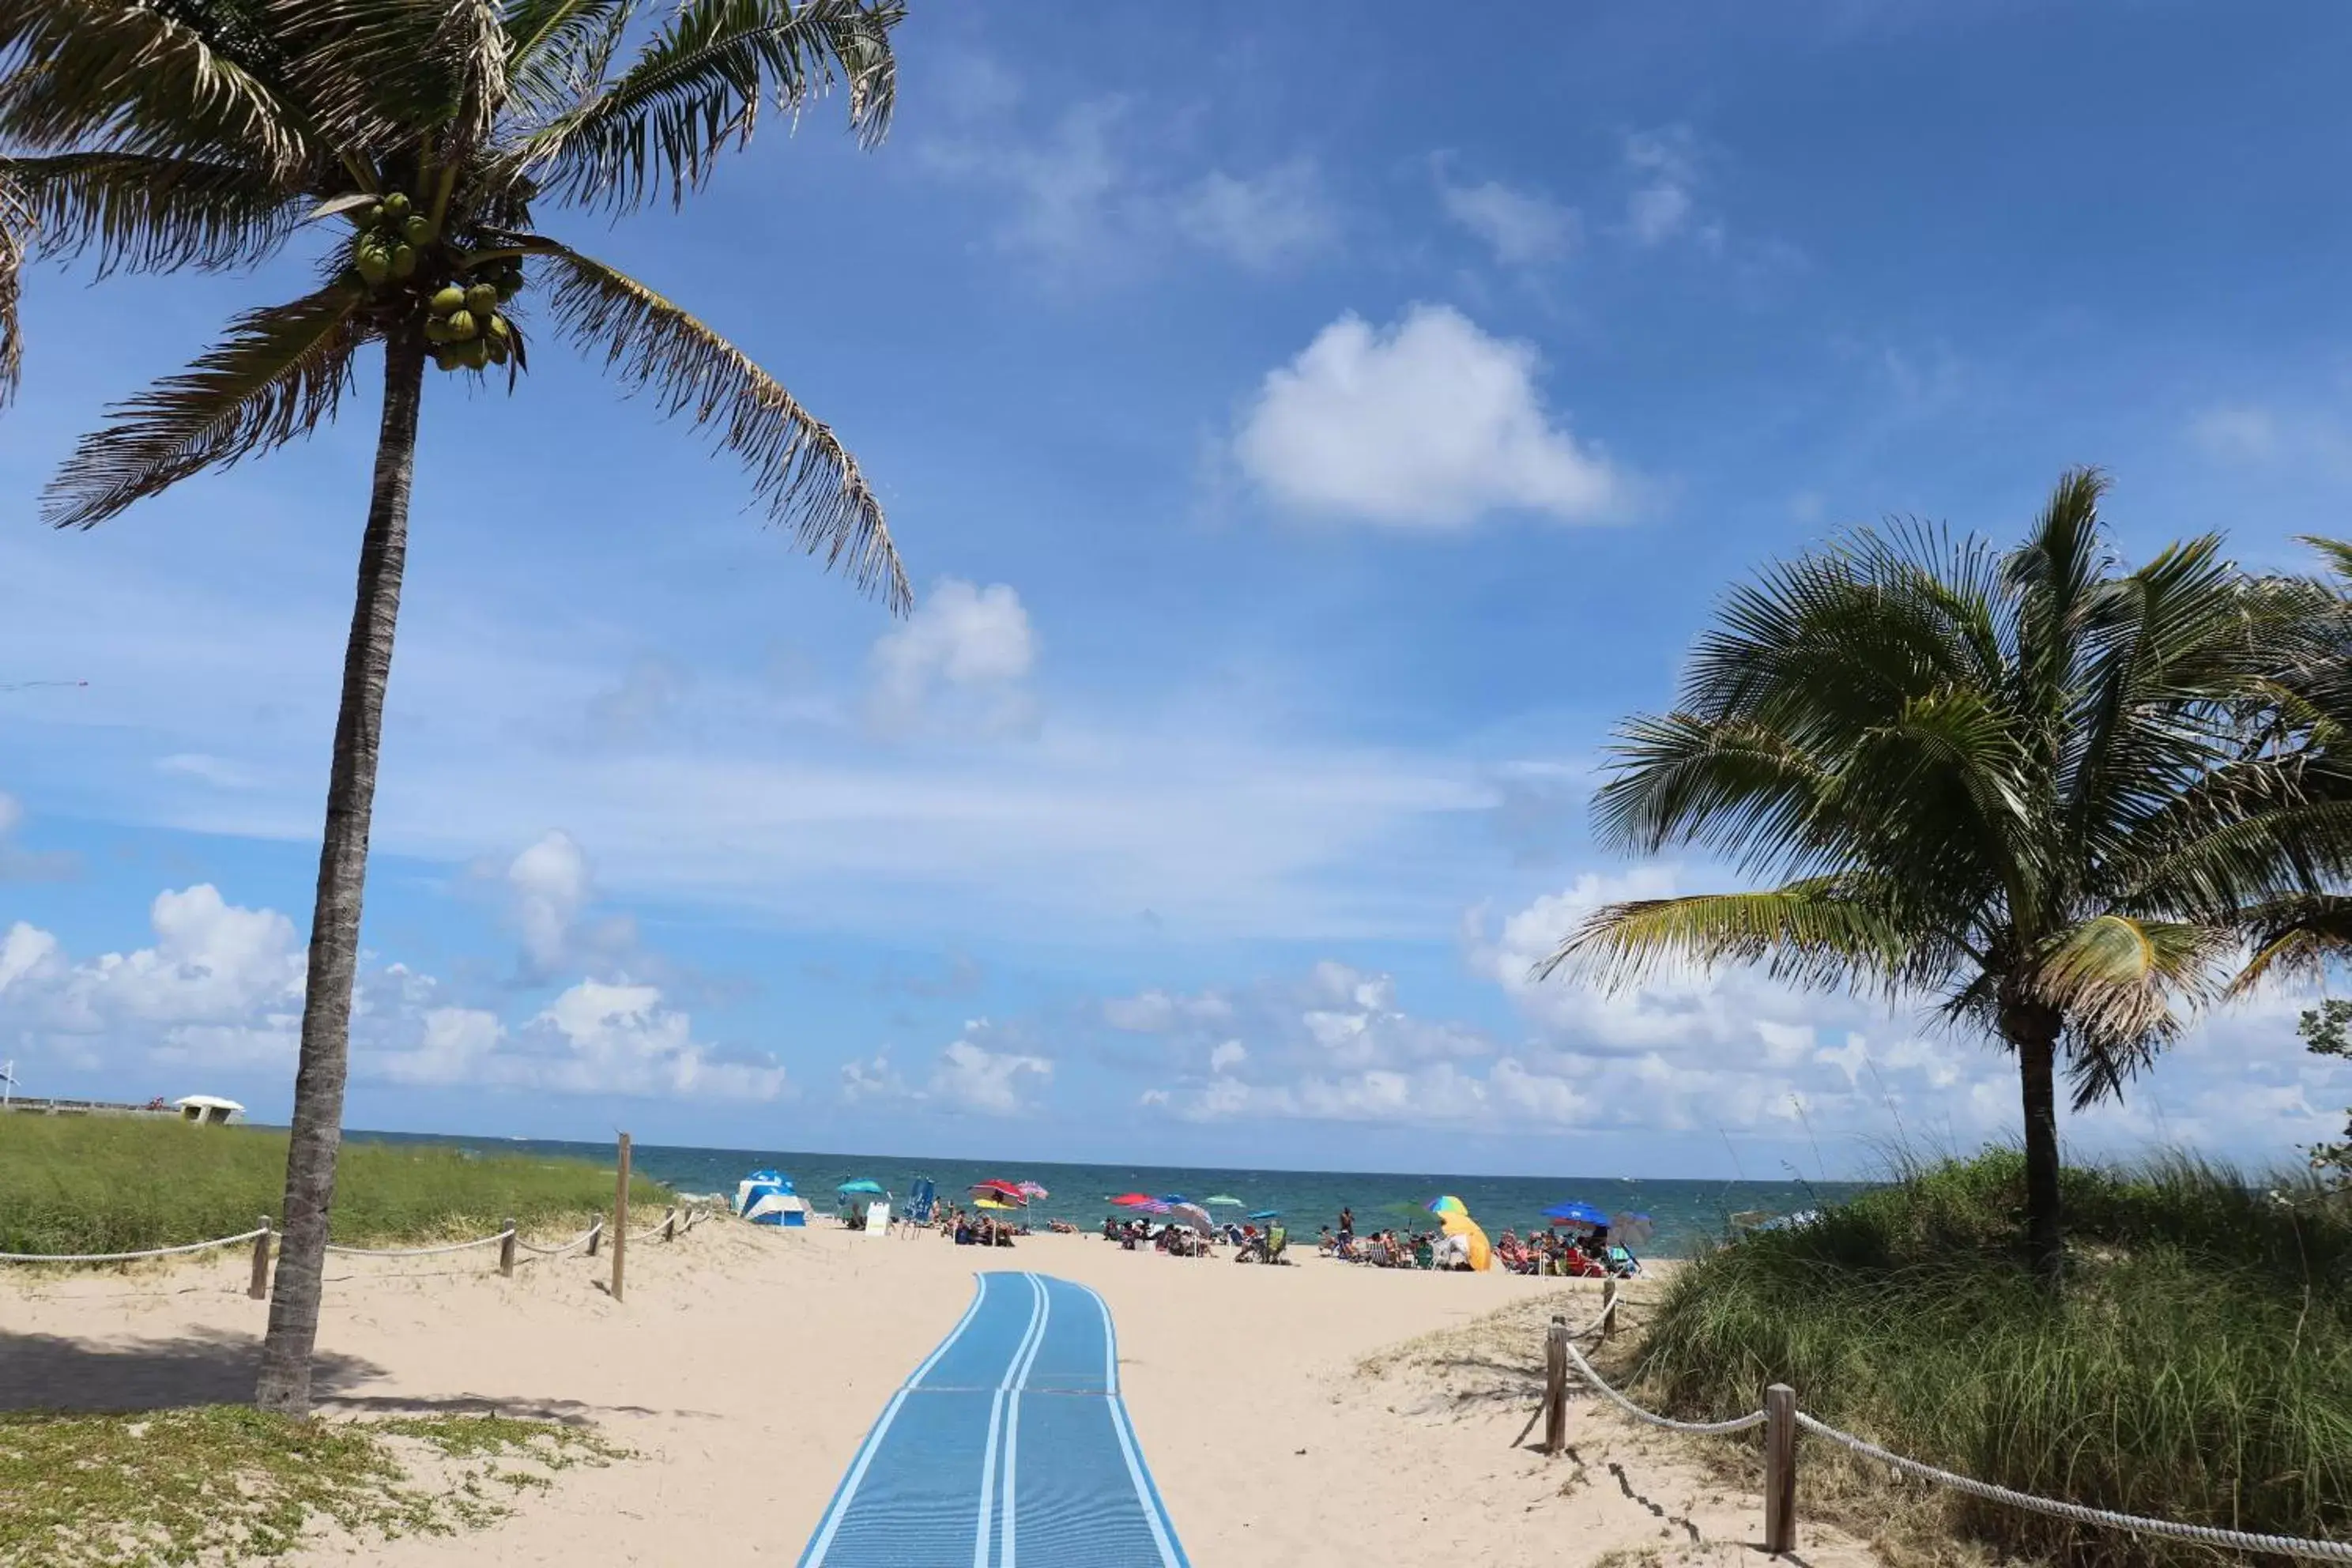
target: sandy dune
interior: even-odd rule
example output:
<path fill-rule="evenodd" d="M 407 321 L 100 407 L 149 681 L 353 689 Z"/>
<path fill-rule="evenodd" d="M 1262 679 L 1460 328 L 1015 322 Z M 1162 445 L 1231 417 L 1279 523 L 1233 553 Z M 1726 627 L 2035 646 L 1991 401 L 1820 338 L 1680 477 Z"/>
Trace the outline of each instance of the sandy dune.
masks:
<path fill-rule="evenodd" d="M 1375 1272 L 1315 1260 L 1278 1270 L 1126 1252 L 1092 1237 L 1042 1237 L 992 1254 L 936 1239 L 761 1231 L 720 1221 L 673 1245 L 633 1247 L 625 1305 L 604 1294 L 601 1259 L 541 1260 L 502 1281 L 485 1253 L 417 1261 L 333 1260 L 320 1349 L 321 1406 L 355 1411 L 474 1408 L 594 1422 L 641 1457 L 608 1469 L 570 1472 L 488 1535 L 319 1548 L 298 1561 L 398 1564 L 726 1564 L 792 1562 L 807 1540 L 847 1460 L 892 1390 L 966 1309 L 974 1268 L 1028 1268 L 1094 1285 L 1114 1309 L 1132 1419 L 1191 1558 L 1196 1564 L 1503 1564 L 1759 1560 L 1760 1503 L 1708 1479 L 1679 1439 L 1654 1437 L 1582 1400 L 1570 1421 L 1571 1455 L 1552 1461 L 1511 1443 L 1528 1417 L 1547 1298 L 1573 1288 L 1572 1321 L 1590 1315 L 1593 1288 L 1509 1277 Z M 142 1406 L 244 1397 L 266 1307 L 245 1297 L 242 1258 L 171 1270 L 0 1282 L 0 1405 Z M 1866 1553 L 1826 1531 L 1808 1530 L 1801 1544 L 1811 1568 L 1865 1563 Z M 1475 1319 L 1508 1307 L 1512 1329 L 1463 1332 Z"/>

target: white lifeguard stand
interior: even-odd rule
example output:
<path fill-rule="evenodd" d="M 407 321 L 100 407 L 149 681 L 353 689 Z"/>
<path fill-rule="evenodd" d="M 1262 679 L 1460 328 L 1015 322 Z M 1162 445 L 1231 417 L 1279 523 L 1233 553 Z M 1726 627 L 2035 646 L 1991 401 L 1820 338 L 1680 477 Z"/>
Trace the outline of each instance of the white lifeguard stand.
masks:
<path fill-rule="evenodd" d="M 229 1123 L 244 1114 L 246 1108 L 238 1102 L 220 1097 L 206 1095 L 193 1095 L 182 1098 L 173 1102 L 184 1121 L 200 1125 L 222 1125 Z"/>

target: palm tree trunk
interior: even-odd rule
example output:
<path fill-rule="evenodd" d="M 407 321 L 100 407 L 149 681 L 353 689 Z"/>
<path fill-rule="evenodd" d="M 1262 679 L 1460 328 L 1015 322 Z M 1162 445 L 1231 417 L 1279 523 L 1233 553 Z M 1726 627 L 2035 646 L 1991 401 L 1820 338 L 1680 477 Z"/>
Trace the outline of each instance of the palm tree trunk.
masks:
<path fill-rule="evenodd" d="M 308 961 L 307 984 L 281 1225 L 282 1238 L 256 1395 L 261 1410 L 306 1416 L 348 1069 L 349 1032 L 384 703 L 401 590 L 424 364 L 422 342 L 391 339 L 386 343 L 383 406 L 368 518 L 361 551 L 355 606 L 346 651 Z"/>
<path fill-rule="evenodd" d="M 2063 1247 L 2060 1189 L 2061 1158 L 2057 1131 L 2054 1064 L 2058 1021 L 2037 1018 L 2011 1037 L 2020 1062 L 2022 1096 L 2029 1256 L 2035 1273 L 2052 1290 L 2059 1287 L 2063 1274 Z"/>

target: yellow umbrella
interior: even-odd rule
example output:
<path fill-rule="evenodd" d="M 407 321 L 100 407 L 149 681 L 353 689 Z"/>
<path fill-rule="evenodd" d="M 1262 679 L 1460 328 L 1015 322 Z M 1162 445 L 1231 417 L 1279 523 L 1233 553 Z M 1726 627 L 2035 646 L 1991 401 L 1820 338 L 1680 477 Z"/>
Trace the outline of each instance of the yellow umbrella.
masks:
<path fill-rule="evenodd" d="M 975 1200 L 974 1206 L 986 1210 L 1010 1211 L 1017 1206 L 994 1198 L 982 1197 Z"/>
<path fill-rule="evenodd" d="M 1466 1213 L 1448 1212 L 1440 1216 L 1444 1231 L 1447 1236 L 1463 1235 L 1468 1237 L 1471 1268 L 1475 1271 L 1486 1271 L 1491 1268 L 1492 1249 L 1487 1237 Z"/>

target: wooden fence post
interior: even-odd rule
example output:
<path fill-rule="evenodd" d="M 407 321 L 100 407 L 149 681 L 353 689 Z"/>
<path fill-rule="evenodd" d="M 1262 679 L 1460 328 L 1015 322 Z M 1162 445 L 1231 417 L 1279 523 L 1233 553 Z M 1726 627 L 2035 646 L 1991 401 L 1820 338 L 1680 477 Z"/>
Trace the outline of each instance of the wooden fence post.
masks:
<path fill-rule="evenodd" d="M 1565 1396 L 1568 1363 L 1567 1351 L 1569 1336 L 1564 1316 L 1554 1315 L 1548 1330 L 1544 1404 L 1545 1430 L 1543 1447 L 1546 1456 L 1557 1456 L 1565 1447 Z"/>
<path fill-rule="evenodd" d="M 510 1215 L 507 1220 L 499 1248 L 499 1269 L 503 1277 L 511 1277 L 515 1268 L 517 1241 L 515 1221 Z"/>
<path fill-rule="evenodd" d="M 269 1289 L 272 1241 L 271 1222 L 267 1215 L 259 1216 L 260 1233 L 255 1239 L 248 1294 L 252 1300 L 268 1300 Z"/>
<path fill-rule="evenodd" d="M 1602 1310 L 1599 1330 L 1601 1341 L 1606 1342 L 1615 1332 L 1615 1310 L 1619 1297 L 1619 1281 L 1613 1275 L 1604 1279 L 1602 1292 Z"/>
<path fill-rule="evenodd" d="M 1773 1556 L 1790 1553 L 1794 1548 L 1796 1484 L 1795 1454 L 1797 1433 L 1795 1392 L 1788 1385 L 1775 1383 L 1765 1391 L 1766 1429 L 1765 1478 L 1765 1547 Z"/>
<path fill-rule="evenodd" d="M 623 1132 L 618 1135 L 618 1169 L 612 1248 L 613 1265 L 610 1292 L 616 1303 L 624 1300 L 625 1263 L 631 1160 L 631 1142 L 629 1133 Z"/>
<path fill-rule="evenodd" d="M 604 1224 L 604 1216 L 600 1214 L 593 1217 L 584 1252 L 586 1256 L 593 1258 L 598 1255 L 601 1247 Z"/>
<path fill-rule="evenodd" d="M 668 1242 L 674 1240 L 676 1234 L 677 1210 L 673 1205 L 666 1213 L 661 1233 L 662 1241 Z"/>

